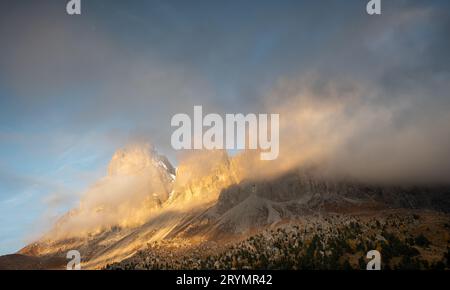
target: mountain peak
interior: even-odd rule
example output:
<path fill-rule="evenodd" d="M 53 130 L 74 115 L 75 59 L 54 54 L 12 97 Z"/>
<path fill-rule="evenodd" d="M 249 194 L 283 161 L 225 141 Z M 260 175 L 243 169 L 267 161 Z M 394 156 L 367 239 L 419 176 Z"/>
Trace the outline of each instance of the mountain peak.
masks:
<path fill-rule="evenodd" d="M 122 149 L 118 149 L 114 154 L 108 166 L 108 172 L 109 176 L 120 175 L 133 175 L 147 171 L 145 170 L 156 166 L 166 170 L 171 174 L 174 174 L 174 170 L 167 158 L 158 154 L 154 147 L 148 144 L 134 144 L 126 147 Z"/>
<path fill-rule="evenodd" d="M 131 227 L 138 226 L 145 222 L 149 216 L 165 202 L 169 197 L 174 179 L 174 169 L 166 157 L 160 156 L 152 146 L 146 144 L 129 146 L 116 151 L 111 160 L 108 169 L 108 174 L 86 190 L 81 199 L 79 206 L 75 208 L 62 217 L 48 235 L 52 239 L 61 239 L 72 237 L 80 237 L 105 231 L 115 227 Z"/>

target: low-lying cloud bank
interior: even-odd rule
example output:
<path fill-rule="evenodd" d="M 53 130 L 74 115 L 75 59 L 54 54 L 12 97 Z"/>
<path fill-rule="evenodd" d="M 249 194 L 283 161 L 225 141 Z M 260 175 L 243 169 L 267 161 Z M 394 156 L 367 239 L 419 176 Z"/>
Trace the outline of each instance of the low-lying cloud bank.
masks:
<path fill-rule="evenodd" d="M 181 152 L 176 178 L 171 172 L 170 165 L 149 146 L 137 145 L 116 152 L 109 165 L 109 174 L 88 190 L 82 198 L 79 206 L 63 217 L 49 234 L 51 238 L 78 236 L 118 227 L 132 227 L 144 224 L 152 214 L 158 214 L 168 204 L 173 205 L 176 198 L 183 202 L 195 200 L 202 202 L 214 200 L 223 188 L 244 180 L 258 180 L 276 177 L 299 168 L 314 168 L 315 172 L 323 176 L 334 179 L 344 178 L 368 183 L 410 185 L 432 185 L 449 184 L 450 160 L 450 117 L 447 100 L 441 100 L 441 106 L 426 103 L 420 94 L 405 95 L 385 101 L 386 91 L 370 84 L 343 79 L 328 80 L 316 74 L 301 78 L 280 81 L 279 85 L 266 96 L 266 111 L 280 114 L 280 157 L 273 161 L 261 161 L 259 152 L 251 150 L 241 152 L 231 158 L 224 150 Z"/>
<path fill-rule="evenodd" d="M 426 96 L 418 92 L 407 95 L 395 96 L 385 99 L 388 92 L 370 84 L 348 80 L 332 80 L 324 82 L 322 77 L 310 76 L 302 79 L 283 81 L 268 98 L 268 110 L 279 112 L 281 125 L 280 132 L 280 158 L 276 162 L 275 171 L 306 164 L 319 166 L 322 173 L 335 177 L 345 177 L 367 182 L 410 184 L 450 184 L 450 120 L 449 99 L 427 103 Z M 435 90 L 450 89 L 448 82 Z"/>

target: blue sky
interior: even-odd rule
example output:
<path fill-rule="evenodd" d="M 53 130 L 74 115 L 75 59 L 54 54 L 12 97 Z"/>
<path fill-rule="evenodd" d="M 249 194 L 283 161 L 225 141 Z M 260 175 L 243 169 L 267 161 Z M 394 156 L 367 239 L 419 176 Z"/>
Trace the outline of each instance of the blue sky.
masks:
<path fill-rule="evenodd" d="M 176 155 L 170 147 L 170 118 L 174 113 L 191 112 L 193 105 L 201 104 L 210 112 L 259 112 L 264 110 L 264 95 L 281 80 L 294 78 L 314 72 L 325 80 L 340 77 L 373 84 L 387 96 L 376 100 L 388 104 L 413 91 L 423 93 L 415 99 L 426 109 L 420 118 L 448 108 L 449 51 L 449 1 L 384 1 L 382 17 L 369 17 L 365 12 L 366 1 L 267 1 L 263 0 L 233 1 L 143 1 L 83 0 L 82 16 L 68 16 L 65 12 L 65 1 L 52 0 L 30 1 L 5 0 L 0 3 L 0 254 L 10 253 L 19 249 L 48 226 L 48 221 L 75 204 L 83 190 L 106 172 L 108 161 L 116 149 L 134 141 L 151 142 L 174 162 Z M 402 122 L 411 122 L 406 113 Z"/>

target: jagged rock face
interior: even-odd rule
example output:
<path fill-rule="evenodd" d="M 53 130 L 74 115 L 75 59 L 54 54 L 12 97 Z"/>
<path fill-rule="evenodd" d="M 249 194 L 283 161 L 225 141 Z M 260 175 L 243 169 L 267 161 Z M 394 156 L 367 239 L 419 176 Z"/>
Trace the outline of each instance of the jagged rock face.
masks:
<path fill-rule="evenodd" d="M 199 215 L 194 218 L 189 219 L 189 223 L 180 225 L 175 231 L 178 236 L 189 237 L 199 235 L 203 235 L 210 239 L 220 239 L 228 236 L 245 234 L 253 230 L 273 225 L 279 222 L 293 219 L 297 219 L 312 214 L 367 212 L 384 209 L 426 209 L 450 212 L 450 187 L 425 188 L 421 187 L 403 186 L 374 185 L 345 180 L 335 180 L 311 173 L 307 170 L 295 170 L 275 178 L 258 180 L 247 179 L 222 189 L 216 202 Z"/>
<path fill-rule="evenodd" d="M 92 234 L 98 233 L 114 226 L 123 227 L 136 227 L 147 222 L 153 212 L 156 216 L 152 221 L 163 215 L 164 224 L 158 225 L 165 230 L 161 237 L 179 235 L 188 236 L 208 234 L 240 234 L 250 229 L 267 226 L 284 219 L 297 218 L 309 213 L 331 211 L 349 211 L 367 208 L 428 208 L 448 211 L 448 189 L 402 188 L 370 185 L 340 180 L 334 180 L 317 175 L 308 170 L 295 169 L 280 176 L 272 177 L 264 173 L 263 179 L 257 169 L 264 168 L 256 166 L 254 157 L 247 152 L 231 158 L 223 150 L 194 152 L 180 162 L 175 181 L 173 168 L 167 160 L 150 148 L 142 147 L 132 147 L 115 152 L 109 167 L 109 175 L 90 190 L 82 200 L 80 207 L 68 213 L 55 228 L 59 229 L 52 234 L 54 239 L 61 232 L 82 232 L 87 226 Z M 173 227 L 173 231 L 167 230 L 167 223 Z M 178 224 L 182 219 L 189 220 L 189 224 L 183 221 Z M 156 221 L 155 230 L 160 230 Z M 202 213 L 196 217 L 197 210 Z"/>
<path fill-rule="evenodd" d="M 215 150 L 211 151 L 201 151 L 192 153 L 182 161 L 177 169 L 177 173 L 172 200 L 172 203 L 180 205 L 184 203 L 204 203 L 217 200 L 221 190 L 228 187 L 237 182 L 237 178 L 233 173 L 229 158 L 226 152 L 222 150 Z"/>
<path fill-rule="evenodd" d="M 132 175 L 147 173 L 149 169 L 161 169 L 163 174 L 167 173 L 172 174 L 176 172 L 166 157 L 159 155 L 152 147 L 145 145 L 136 145 L 128 147 L 125 149 L 120 149 L 115 152 L 108 167 L 108 172 L 110 176 L 119 175 Z"/>
<path fill-rule="evenodd" d="M 161 204 L 168 199 L 170 191 L 172 190 L 172 185 L 175 178 L 175 170 L 166 157 L 158 154 L 153 148 L 147 145 L 137 145 L 117 150 L 113 156 L 108 168 L 108 174 L 110 177 L 125 176 L 142 176 L 147 179 L 152 188 L 148 190 L 151 191 L 153 197 L 158 199 Z"/>
<path fill-rule="evenodd" d="M 116 227 L 133 227 L 144 223 L 153 211 L 159 208 L 169 197 L 174 179 L 174 170 L 166 158 L 159 155 L 152 147 L 140 145 L 118 150 L 114 155 L 108 167 L 108 175 L 87 190 L 80 202 L 80 206 L 72 210 L 61 219 L 47 236 L 52 239 L 57 239 L 90 235 L 98 233 Z"/>
<path fill-rule="evenodd" d="M 250 153 L 246 152 L 230 158 L 225 151 L 206 151 L 194 152 L 180 162 L 175 179 L 175 171 L 167 160 L 148 147 L 131 147 L 115 152 L 108 169 L 109 174 L 89 190 L 82 199 L 79 207 L 67 213 L 47 236 L 49 241 L 36 243 L 24 249 L 23 253 L 35 255 L 64 254 L 67 249 L 78 248 L 90 263 L 90 267 L 103 267 L 106 262 L 118 261 L 138 250 L 148 242 L 174 238 L 219 240 L 246 234 L 290 219 L 300 219 L 306 215 L 336 212 L 364 211 L 385 208 L 423 208 L 446 211 L 450 210 L 450 188 L 411 188 L 387 186 L 377 186 L 342 180 L 335 180 L 318 175 L 310 170 L 298 168 L 273 176 L 270 163 L 261 163 Z"/>

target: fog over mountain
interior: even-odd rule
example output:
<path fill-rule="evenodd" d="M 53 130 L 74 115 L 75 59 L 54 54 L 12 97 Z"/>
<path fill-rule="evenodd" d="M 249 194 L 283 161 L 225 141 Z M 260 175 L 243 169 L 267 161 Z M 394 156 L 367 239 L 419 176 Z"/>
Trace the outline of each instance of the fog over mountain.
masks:
<path fill-rule="evenodd" d="M 70 249 L 78 248 L 85 259 L 84 266 L 88 268 L 100 268 L 114 262 L 119 262 L 133 255 L 148 244 L 154 242 L 184 240 L 186 244 L 213 241 L 219 243 L 247 236 L 255 232 L 290 221 L 301 220 L 311 215 L 337 213 L 371 212 L 392 209 L 425 210 L 448 213 L 450 209 L 450 187 L 428 186 L 387 185 L 362 182 L 358 180 L 324 174 L 320 166 L 300 165 L 288 168 L 274 163 L 260 160 L 256 151 L 244 151 L 232 157 L 222 150 L 204 151 L 195 151 L 184 157 L 175 173 L 171 165 L 152 148 L 146 145 L 133 145 L 115 153 L 109 165 L 109 173 L 84 194 L 79 205 L 66 214 L 43 236 L 20 251 L 21 254 L 47 258 L 60 256 Z"/>
<path fill-rule="evenodd" d="M 67 16 L 60 0 L 5 0 L 0 3 L 0 223 L 0 254 L 13 252 L 26 245 L 19 253 L 41 258 L 62 258 L 67 249 L 79 248 L 90 267 L 101 267 L 133 255 L 149 242 L 181 239 L 185 242 L 210 241 L 240 237 L 309 215 L 394 209 L 430 211 L 439 215 L 448 212 L 450 174 L 450 1 L 384 1 L 382 16 L 373 18 L 365 13 L 366 1 L 301 1 L 295 0 L 195 1 L 195 5 L 180 0 L 160 1 L 83 1 L 83 13 L 78 17 Z M 171 145 L 171 118 L 178 113 L 191 114 L 195 105 L 201 105 L 205 114 L 280 114 L 280 154 L 275 161 L 261 161 L 259 151 L 176 151 Z"/>

